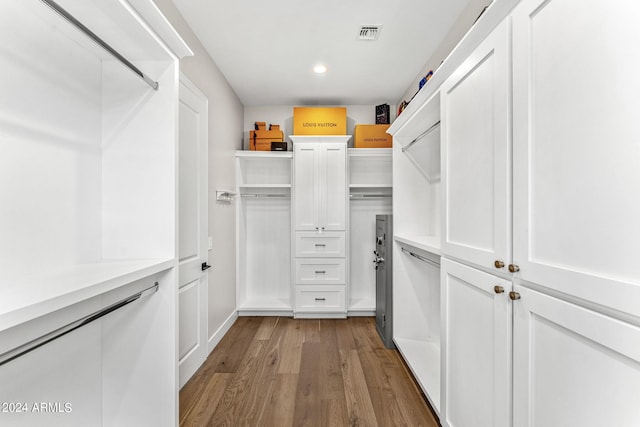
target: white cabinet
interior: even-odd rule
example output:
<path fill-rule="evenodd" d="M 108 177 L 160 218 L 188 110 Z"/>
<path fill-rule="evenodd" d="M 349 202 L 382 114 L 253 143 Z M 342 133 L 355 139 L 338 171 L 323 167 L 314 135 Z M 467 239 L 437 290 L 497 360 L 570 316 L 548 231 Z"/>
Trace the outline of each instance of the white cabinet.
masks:
<path fill-rule="evenodd" d="M 42 2 L 3 2 L 0 6 L 0 61 L 4 76 L 0 81 L 0 152 L 0 360 L 11 350 L 142 291 L 158 282 L 158 290 L 32 351 L 0 365 L 0 402 L 28 402 L 28 413 L 0 413 L 0 425 L 176 425 L 178 418 L 177 231 L 176 213 L 177 177 L 178 59 L 191 53 L 151 1 L 120 2 L 108 1 L 83 2 L 60 0 L 58 4 L 159 84 L 153 88 Z M 48 403 L 46 412 L 34 412 L 34 403 Z"/>
<path fill-rule="evenodd" d="M 514 286 L 521 299 L 514 301 L 514 426 L 577 426 L 594 427 L 606 425 L 625 427 L 640 425 L 640 327 L 521 286 Z"/>
<path fill-rule="evenodd" d="M 376 306 L 376 271 L 373 263 L 376 238 L 376 215 L 387 215 L 392 213 L 392 150 L 387 148 L 365 149 L 349 148 L 348 153 L 349 205 L 348 237 L 349 243 L 349 284 L 348 307 L 349 315 L 374 315 Z"/>
<path fill-rule="evenodd" d="M 640 138 L 636 112 L 640 110 L 640 81 L 635 70 L 640 62 L 629 48 L 640 43 L 640 30 L 637 24 L 640 8 L 638 2 L 624 1 L 614 7 L 604 0 L 591 1 L 586 9 L 558 0 L 546 1 L 524 0 L 513 12 L 514 156 L 514 264 L 518 264 L 524 279 L 640 318 L 640 263 L 636 260 L 640 249 L 640 178 L 638 142 Z M 601 77 L 595 83 L 584 70 L 597 68 Z"/>
<path fill-rule="evenodd" d="M 509 41 L 508 22 L 504 21 L 492 32 L 442 86 L 441 91 L 442 129 L 442 179 L 445 204 L 443 212 L 443 253 L 488 268 L 504 268 L 511 258 L 511 207 L 510 203 L 511 179 L 510 157 L 509 88 Z"/>
<path fill-rule="evenodd" d="M 511 288 L 511 282 L 453 261 L 442 259 L 441 266 L 442 294 L 442 317 L 445 327 L 442 339 L 443 392 L 441 405 L 444 416 L 441 424 L 453 427 L 461 427 L 474 425 L 483 426 L 506 427 L 510 425 L 511 408 L 512 302 L 507 296 Z"/>
<path fill-rule="evenodd" d="M 275 152 L 237 151 L 236 156 L 236 175 L 238 203 L 236 212 L 237 242 L 236 270 L 237 292 L 237 308 L 240 315 L 290 315 L 293 311 L 291 270 L 292 266 L 291 198 L 292 152 Z"/>
<path fill-rule="evenodd" d="M 321 138 L 319 142 L 310 142 L 294 143 L 294 154 L 295 162 L 294 171 L 295 229 L 301 231 L 307 230 L 326 231 L 344 231 L 346 227 L 346 194 L 347 190 L 346 171 L 346 143 L 336 142 L 323 142 Z M 292 137 L 297 139 L 302 137 Z"/>
<path fill-rule="evenodd" d="M 293 312 L 296 317 L 346 317 L 347 275 L 346 254 L 347 240 L 346 236 L 347 224 L 347 173 L 346 144 L 351 136 L 290 136 L 294 144 L 293 157 L 293 224 L 295 261 L 293 265 L 293 277 L 295 281 Z"/>

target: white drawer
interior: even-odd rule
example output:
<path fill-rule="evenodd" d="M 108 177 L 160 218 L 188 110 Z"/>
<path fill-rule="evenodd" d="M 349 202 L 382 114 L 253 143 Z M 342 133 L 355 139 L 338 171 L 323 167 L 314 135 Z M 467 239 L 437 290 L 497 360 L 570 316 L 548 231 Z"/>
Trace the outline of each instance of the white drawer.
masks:
<path fill-rule="evenodd" d="M 296 284 L 305 285 L 321 284 L 336 285 L 342 285 L 346 284 L 345 262 L 345 258 L 339 259 L 321 258 L 317 259 L 311 258 L 296 258 Z"/>
<path fill-rule="evenodd" d="M 296 286 L 295 305 L 296 312 L 314 312 L 318 313 L 327 312 L 346 312 L 345 286 Z"/>
<path fill-rule="evenodd" d="M 345 257 L 346 249 L 345 232 L 324 232 L 320 233 L 314 232 L 296 232 L 296 257 Z"/>

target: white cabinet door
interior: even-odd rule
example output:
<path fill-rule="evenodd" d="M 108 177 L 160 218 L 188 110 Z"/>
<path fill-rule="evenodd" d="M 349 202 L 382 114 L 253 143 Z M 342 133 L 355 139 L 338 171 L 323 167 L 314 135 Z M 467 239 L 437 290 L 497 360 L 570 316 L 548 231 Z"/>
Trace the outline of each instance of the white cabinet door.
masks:
<path fill-rule="evenodd" d="M 336 144 L 324 144 L 322 147 L 321 180 L 322 184 L 321 199 L 321 230 L 342 231 L 346 230 L 346 216 L 347 200 L 346 193 L 347 189 L 346 174 L 346 145 L 341 143 Z"/>
<path fill-rule="evenodd" d="M 342 231 L 346 230 L 346 193 L 347 189 L 346 176 L 346 143 L 304 143 L 302 144 L 294 144 L 294 183 L 296 230 Z"/>
<path fill-rule="evenodd" d="M 443 258 L 441 262 L 442 294 L 442 313 L 444 326 L 443 349 L 443 387 L 441 410 L 443 425 L 454 427 L 477 426 L 509 427 L 511 416 L 511 382 L 512 304 L 508 297 L 511 282 Z"/>
<path fill-rule="evenodd" d="M 442 178 L 444 197 L 442 250 L 444 254 L 490 268 L 498 261 L 508 263 L 510 259 L 510 187 L 510 178 L 509 47 L 508 20 L 496 28 L 442 86 L 441 97 Z"/>
<path fill-rule="evenodd" d="M 629 0 L 612 3 L 605 0 L 593 0 L 585 7 L 578 3 L 555 0 L 524 0 L 514 11 L 513 21 L 514 103 L 514 264 L 518 264 L 523 279 L 640 317 L 640 264 L 637 259 L 640 249 L 640 128 L 638 124 L 640 81 L 637 74 L 640 58 L 635 51 L 640 42 L 640 2 Z M 598 78 L 594 80 L 592 70 L 597 70 Z"/>
<path fill-rule="evenodd" d="M 538 292 L 519 286 L 513 287 L 521 296 L 514 304 L 514 426 L 562 426 L 599 427 L 603 426 L 632 427 L 640 425 L 640 334 L 640 328 Z"/>
<path fill-rule="evenodd" d="M 318 230 L 320 225 L 320 193 L 321 189 L 320 180 L 320 166 L 321 156 L 320 149 L 317 144 L 307 143 L 303 144 L 294 144 L 294 179 L 293 186 L 295 207 L 294 205 L 295 230 Z"/>

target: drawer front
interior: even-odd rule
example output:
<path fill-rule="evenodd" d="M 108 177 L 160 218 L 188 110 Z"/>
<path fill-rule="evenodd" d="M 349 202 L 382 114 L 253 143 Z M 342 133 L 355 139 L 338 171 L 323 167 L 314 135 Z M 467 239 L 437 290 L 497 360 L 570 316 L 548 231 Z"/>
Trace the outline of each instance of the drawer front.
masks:
<path fill-rule="evenodd" d="M 320 285 L 324 284 L 331 285 L 342 285 L 346 284 L 345 259 L 326 259 L 298 258 L 296 261 L 296 284 L 303 285 Z"/>
<path fill-rule="evenodd" d="M 295 305 L 296 312 L 346 312 L 345 286 L 296 286 Z"/>
<path fill-rule="evenodd" d="M 296 257 L 345 257 L 346 249 L 345 232 L 325 232 L 321 233 L 311 232 L 296 232 Z"/>

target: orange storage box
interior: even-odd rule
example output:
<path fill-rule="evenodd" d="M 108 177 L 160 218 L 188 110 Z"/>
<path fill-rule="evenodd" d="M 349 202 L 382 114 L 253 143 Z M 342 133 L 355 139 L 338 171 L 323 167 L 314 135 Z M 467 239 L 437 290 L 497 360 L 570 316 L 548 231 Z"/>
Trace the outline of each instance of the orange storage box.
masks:
<path fill-rule="evenodd" d="M 392 148 L 392 136 L 386 132 L 390 125 L 388 124 L 378 124 L 374 125 L 355 125 L 354 130 L 354 148 Z"/>
<path fill-rule="evenodd" d="M 347 124 L 346 107 L 293 107 L 293 135 L 346 135 Z"/>
<path fill-rule="evenodd" d="M 265 151 L 272 151 L 272 142 L 284 142 L 284 133 L 280 130 L 279 125 L 270 125 L 268 131 L 266 128 L 266 123 L 262 122 L 256 122 L 256 126 L 257 130 L 250 131 L 250 135 L 249 146 L 250 150 Z"/>

